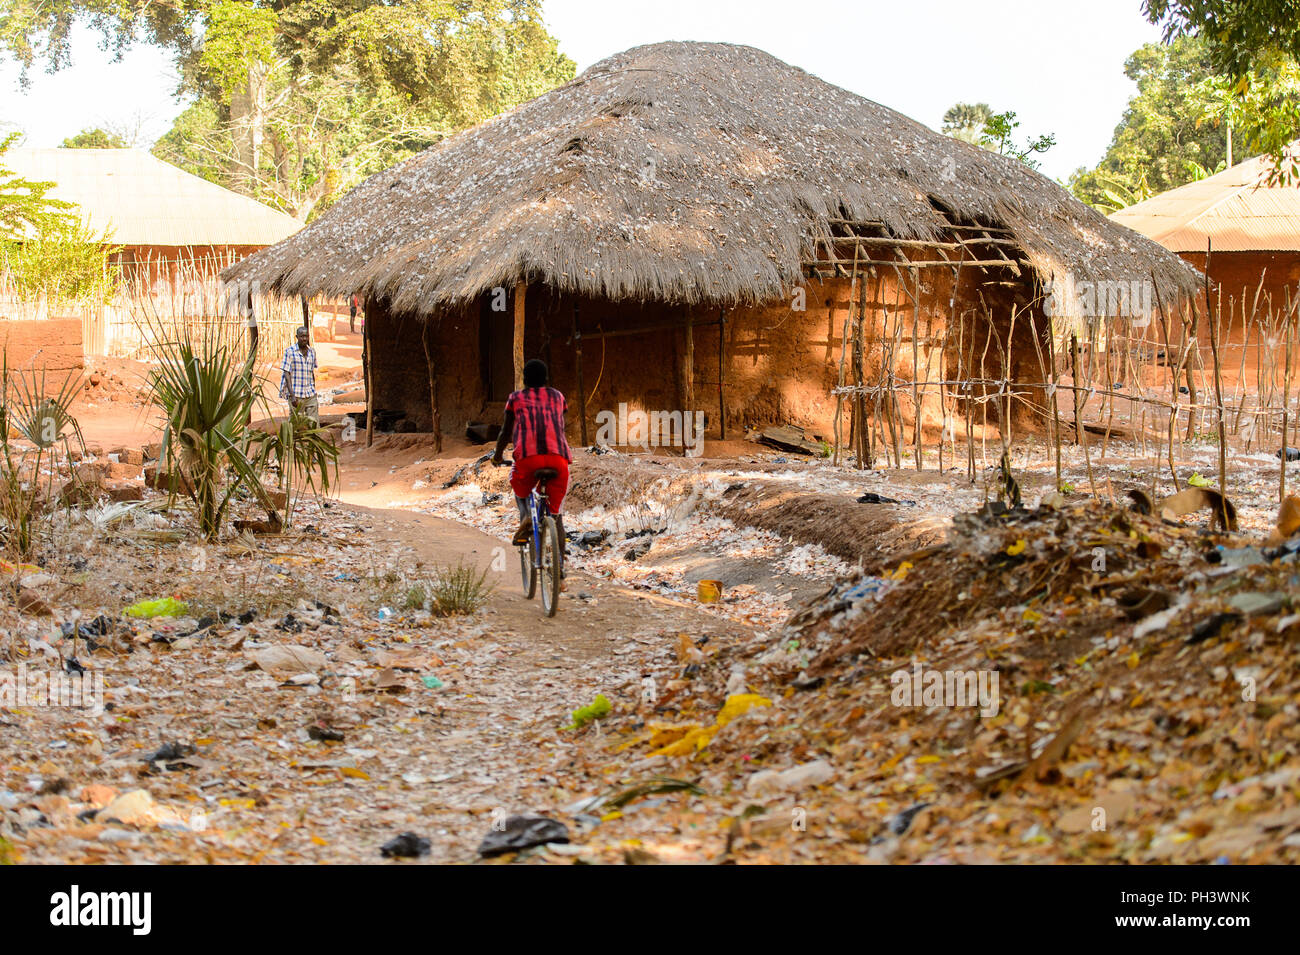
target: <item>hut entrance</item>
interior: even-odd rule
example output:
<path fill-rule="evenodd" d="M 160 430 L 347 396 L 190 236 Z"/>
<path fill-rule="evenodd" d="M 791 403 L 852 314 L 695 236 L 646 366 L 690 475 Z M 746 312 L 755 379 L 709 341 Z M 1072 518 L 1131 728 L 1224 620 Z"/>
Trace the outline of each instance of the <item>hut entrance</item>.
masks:
<path fill-rule="evenodd" d="M 488 295 L 481 299 L 479 328 L 480 338 L 481 372 L 483 392 L 488 403 L 505 403 L 514 387 L 513 340 L 514 329 L 512 312 L 508 309 L 493 309 L 494 296 Z"/>

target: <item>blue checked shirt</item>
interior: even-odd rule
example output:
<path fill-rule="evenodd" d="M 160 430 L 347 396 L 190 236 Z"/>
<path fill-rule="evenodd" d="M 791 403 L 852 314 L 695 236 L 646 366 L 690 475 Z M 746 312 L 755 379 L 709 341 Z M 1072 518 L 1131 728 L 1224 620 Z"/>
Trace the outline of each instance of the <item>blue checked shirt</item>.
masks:
<path fill-rule="evenodd" d="M 313 397 L 316 393 L 314 374 L 318 364 L 314 348 L 309 347 L 305 356 L 296 343 L 285 349 L 281 365 L 282 375 L 280 390 L 280 396 L 285 399 Z"/>

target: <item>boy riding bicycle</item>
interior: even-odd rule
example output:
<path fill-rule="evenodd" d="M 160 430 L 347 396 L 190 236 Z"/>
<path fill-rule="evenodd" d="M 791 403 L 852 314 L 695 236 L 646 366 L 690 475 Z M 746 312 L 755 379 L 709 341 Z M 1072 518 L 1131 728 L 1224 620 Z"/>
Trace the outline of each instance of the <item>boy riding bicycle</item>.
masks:
<path fill-rule="evenodd" d="M 555 519 L 561 550 L 561 575 L 564 576 L 565 535 L 561 510 L 569 479 L 569 466 L 572 456 L 565 434 L 565 414 L 567 403 L 562 393 L 548 386 L 548 367 L 540 359 L 531 359 L 523 367 L 524 388 L 511 394 L 507 400 L 503 425 L 492 458 L 492 464 L 501 465 L 506 444 L 513 443 L 514 449 L 510 481 L 521 520 L 512 542 L 526 545 L 533 531 L 528 506 L 528 498 L 537 482 L 535 475 L 540 468 L 554 468 L 559 475 L 547 481 L 545 487 L 549 509 Z"/>

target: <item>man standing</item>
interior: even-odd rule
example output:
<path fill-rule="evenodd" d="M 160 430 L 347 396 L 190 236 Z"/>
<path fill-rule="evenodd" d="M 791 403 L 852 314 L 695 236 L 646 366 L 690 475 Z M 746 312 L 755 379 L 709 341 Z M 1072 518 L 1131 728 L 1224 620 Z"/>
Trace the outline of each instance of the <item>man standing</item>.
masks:
<path fill-rule="evenodd" d="M 282 377 L 280 388 L 280 396 L 288 401 L 293 410 L 319 424 L 319 409 L 315 383 L 315 372 L 318 363 L 315 351 L 310 345 L 308 329 L 304 326 L 297 329 L 296 344 L 285 349 L 281 365 Z"/>
<path fill-rule="evenodd" d="M 256 356 L 259 337 L 259 329 L 255 312 L 252 288 L 250 284 L 243 298 L 243 311 L 249 335 L 249 354 L 251 358 Z"/>

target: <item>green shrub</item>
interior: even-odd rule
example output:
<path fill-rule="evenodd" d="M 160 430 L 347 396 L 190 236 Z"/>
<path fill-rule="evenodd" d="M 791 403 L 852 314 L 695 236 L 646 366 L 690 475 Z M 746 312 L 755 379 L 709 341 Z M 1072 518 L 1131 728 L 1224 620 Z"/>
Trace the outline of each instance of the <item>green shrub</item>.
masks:
<path fill-rule="evenodd" d="M 460 563 L 453 567 L 445 568 L 427 582 L 425 589 L 428 608 L 435 616 L 472 615 L 485 604 L 493 592 L 493 588 L 486 583 L 487 571 L 478 571 L 473 564 Z"/>

